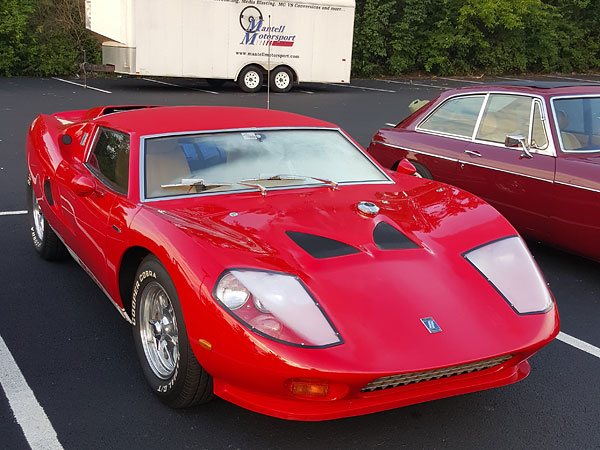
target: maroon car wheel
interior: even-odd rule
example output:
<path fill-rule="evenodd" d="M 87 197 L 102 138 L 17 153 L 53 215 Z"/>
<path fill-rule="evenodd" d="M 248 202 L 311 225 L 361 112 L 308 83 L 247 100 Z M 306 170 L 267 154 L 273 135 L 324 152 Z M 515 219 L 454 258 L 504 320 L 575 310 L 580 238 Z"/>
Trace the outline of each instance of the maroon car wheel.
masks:
<path fill-rule="evenodd" d="M 174 408 L 188 407 L 209 401 L 213 397 L 212 379 L 197 361 L 190 346 L 177 293 L 170 276 L 155 256 L 149 255 L 141 263 L 135 278 L 132 303 L 132 318 L 134 325 L 134 341 L 144 374 L 150 386 L 163 402 Z"/>

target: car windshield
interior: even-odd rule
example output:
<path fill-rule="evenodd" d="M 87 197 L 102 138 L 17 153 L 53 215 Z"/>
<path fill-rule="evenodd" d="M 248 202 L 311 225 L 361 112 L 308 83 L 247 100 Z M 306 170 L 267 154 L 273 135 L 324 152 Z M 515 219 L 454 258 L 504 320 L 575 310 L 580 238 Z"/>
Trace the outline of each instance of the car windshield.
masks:
<path fill-rule="evenodd" d="M 589 151 L 600 151 L 600 97 L 593 97 L 568 98 L 561 98 L 553 99 L 553 104 L 555 115 L 555 120 L 559 133 L 561 148 L 565 151 L 576 151 L 580 152 Z"/>
<path fill-rule="evenodd" d="M 145 198 L 157 198 L 191 194 L 244 190 L 258 190 L 264 194 L 272 189 L 294 186 L 317 185 L 334 188 L 339 184 L 390 182 L 389 178 L 356 146 L 338 130 L 324 129 L 289 129 L 285 130 L 251 130 L 152 137 L 144 139 L 144 164 Z"/>

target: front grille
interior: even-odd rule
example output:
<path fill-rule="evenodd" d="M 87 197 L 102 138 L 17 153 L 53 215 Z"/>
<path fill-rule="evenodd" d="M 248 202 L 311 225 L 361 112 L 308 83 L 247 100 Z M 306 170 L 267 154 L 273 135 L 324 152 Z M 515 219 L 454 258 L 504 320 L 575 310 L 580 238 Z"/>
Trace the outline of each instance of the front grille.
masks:
<path fill-rule="evenodd" d="M 483 370 L 502 364 L 512 358 L 512 355 L 507 355 L 496 358 L 489 359 L 467 364 L 426 371 L 407 373 L 383 377 L 377 379 L 371 382 L 364 387 L 360 392 L 370 392 L 392 388 L 438 379 L 451 377 Z"/>

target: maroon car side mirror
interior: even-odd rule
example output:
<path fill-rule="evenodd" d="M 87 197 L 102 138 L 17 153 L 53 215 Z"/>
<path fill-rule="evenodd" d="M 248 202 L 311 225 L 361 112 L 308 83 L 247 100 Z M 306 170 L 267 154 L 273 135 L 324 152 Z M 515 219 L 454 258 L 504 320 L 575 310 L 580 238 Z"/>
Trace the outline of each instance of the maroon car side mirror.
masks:
<path fill-rule="evenodd" d="M 85 175 L 77 175 L 73 177 L 70 183 L 71 188 L 77 196 L 84 197 L 90 195 L 96 191 L 96 186 L 94 181 L 92 178 Z"/>
<path fill-rule="evenodd" d="M 416 169 L 414 165 L 405 158 L 399 162 L 396 170 L 397 172 L 409 175 L 413 175 L 416 173 Z"/>

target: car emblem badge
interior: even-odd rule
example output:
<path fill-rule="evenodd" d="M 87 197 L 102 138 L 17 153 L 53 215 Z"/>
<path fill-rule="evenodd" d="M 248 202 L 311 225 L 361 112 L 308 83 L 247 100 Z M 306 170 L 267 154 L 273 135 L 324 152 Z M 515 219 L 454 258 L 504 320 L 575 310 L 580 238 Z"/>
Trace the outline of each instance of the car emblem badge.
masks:
<path fill-rule="evenodd" d="M 362 214 L 370 216 L 376 216 L 379 212 L 380 208 L 375 204 L 371 202 L 365 201 L 361 201 L 357 206 L 358 209 Z"/>
<path fill-rule="evenodd" d="M 440 327 L 432 317 L 429 317 L 425 318 L 421 318 L 420 320 L 430 333 L 437 333 L 443 331 Z"/>

